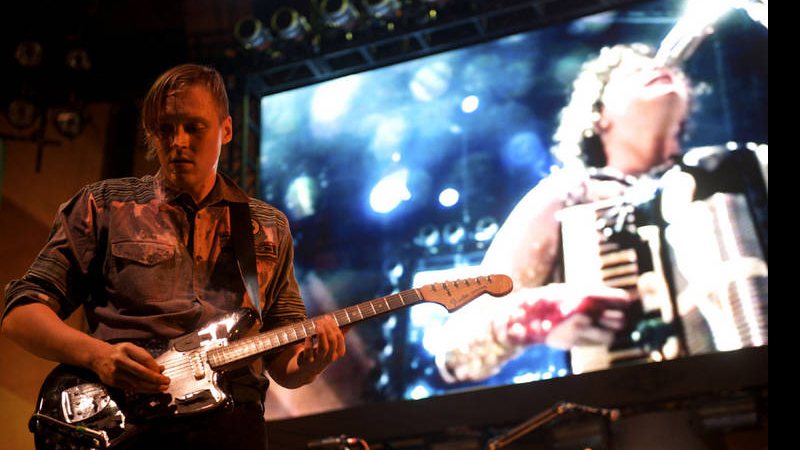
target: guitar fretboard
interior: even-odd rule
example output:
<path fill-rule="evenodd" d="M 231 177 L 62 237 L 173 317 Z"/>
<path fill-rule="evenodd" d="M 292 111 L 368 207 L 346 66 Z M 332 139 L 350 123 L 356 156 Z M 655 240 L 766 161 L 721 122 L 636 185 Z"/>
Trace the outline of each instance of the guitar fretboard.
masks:
<path fill-rule="evenodd" d="M 207 358 L 210 366 L 215 369 L 255 356 L 304 339 L 317 333 L 313 319 L 309 319 L 236 341 L 226 346 L 209 350 L 207 354 Z M 419 302 L 423 299 L 417 289 L 410 289 L 388 296 L 375 299 L 329 313 L 340 327 L 384 314 Z"/>

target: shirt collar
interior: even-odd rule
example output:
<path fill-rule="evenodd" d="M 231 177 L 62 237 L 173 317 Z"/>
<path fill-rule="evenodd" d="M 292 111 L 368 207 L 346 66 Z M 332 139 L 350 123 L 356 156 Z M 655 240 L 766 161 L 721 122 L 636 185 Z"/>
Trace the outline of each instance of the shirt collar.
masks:
<path fill-rule="evenodd" d="M 226 175 L 221 173 L 217 173 L 215 184 L 208 196 L 204 199 L 199 207 L 203 207 L 208 206 L 222 202 L 237 203 L 249 203 L 249 197 L 242 189 L 238 187 L 234 181 Z M 166 183 L 160 169 L 155 176 L 155 188 L 157 197 L 161 198 L 164 203 L 174 203 L 181 193 L 181 192 L 171 187 Z"/>

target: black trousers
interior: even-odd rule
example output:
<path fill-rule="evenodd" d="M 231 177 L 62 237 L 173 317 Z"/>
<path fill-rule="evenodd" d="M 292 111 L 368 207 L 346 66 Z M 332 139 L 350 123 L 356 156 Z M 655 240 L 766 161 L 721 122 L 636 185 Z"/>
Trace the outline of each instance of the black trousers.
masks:
<path fill-rule="evenodd" d="M 125 450 L 213 450 L 223 449 L 240 450 L 264 450 L 268 449 L 266 426 L 263 416 L 264 411 L 261 403 L 254 402 L 238 403 L 231 409 L 222 408 L 205 414 L 170 419 L 151 423 L 143 433 L 138 434 L 114 449 Z"/>

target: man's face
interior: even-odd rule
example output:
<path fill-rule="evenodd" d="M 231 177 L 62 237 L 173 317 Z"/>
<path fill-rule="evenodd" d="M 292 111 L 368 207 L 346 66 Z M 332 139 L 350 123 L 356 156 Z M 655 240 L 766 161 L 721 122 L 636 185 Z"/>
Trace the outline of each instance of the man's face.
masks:
<path fill-rule="evenodd" d="M 603 110 L 602 114 L 606 124 L 612 127 L 617 146 L 606 150 L 623 152 L 627 154 L 616 156 L 623 157 L 628 161 L 627 168 L 637 171 L 645 171 L 652 167 L 663 163 L 680 153 L 679 139 L 681 127 L 688 114 L 689 90 L 687 80 L 676 70 L 657 66 L 652 59 L 643 57 L 631 57 L 616 69 L 612 74 L 603 94 Z"/>
<path fill-rule="evenodd" d="M 164 110 L 157 125 L 156 134 L 157 151 L 162 173 L 166 179 L 174 188 L 190 194 L 196 202 L 201 201 L 212 189 L 215 181 L 218 161 L 222 145 L 230 142 L 232 135 L 231 116 L 221 118 L 215 102 L 208 89 L 201 85 L 192 85 L 169 93 L 166 99 Z"/>

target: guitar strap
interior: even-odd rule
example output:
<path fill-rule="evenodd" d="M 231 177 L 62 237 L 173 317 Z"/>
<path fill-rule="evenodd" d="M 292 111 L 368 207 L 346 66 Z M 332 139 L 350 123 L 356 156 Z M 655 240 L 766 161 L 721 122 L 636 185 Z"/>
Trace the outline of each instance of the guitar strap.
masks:
<path fill-rule="evenodd" d="M 264 320 L 261 317 L 261 308 L 254 245 L 254 240 L 251 222 L 249 203 L 231 203 L 229 206 L 231 226 L 231 237 L 238 268 L 247 293 L 252 301 L 260 320 Z"/>

